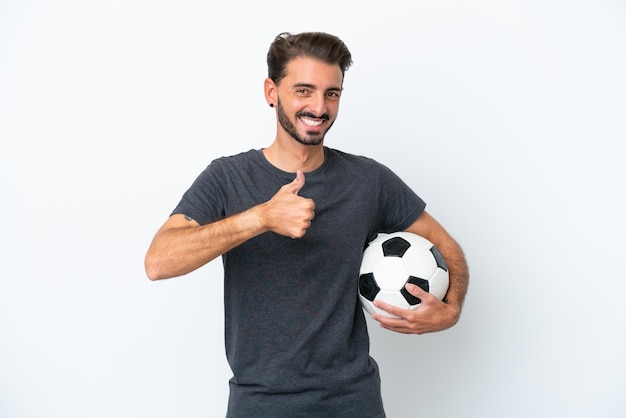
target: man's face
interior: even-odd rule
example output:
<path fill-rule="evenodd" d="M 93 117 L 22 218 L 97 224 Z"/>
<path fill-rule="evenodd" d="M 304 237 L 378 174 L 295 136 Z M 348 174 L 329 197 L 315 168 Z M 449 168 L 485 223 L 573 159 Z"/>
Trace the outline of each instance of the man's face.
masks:
<path fill-rule="evenodd" d="M 318 145 L 322 143 L 325 135 L 335 121 L 338 111 L 342 82 L 342 73 L 339 65 L 330 65 L 311 58 L 299 57 L 292 60 L 287 66 L 286 76 L 281 80 L 277 88 L 278 94 L 277 107 L 278 119 L 282 129 L 294 139 L 299 142 L 306 145 Z"/>

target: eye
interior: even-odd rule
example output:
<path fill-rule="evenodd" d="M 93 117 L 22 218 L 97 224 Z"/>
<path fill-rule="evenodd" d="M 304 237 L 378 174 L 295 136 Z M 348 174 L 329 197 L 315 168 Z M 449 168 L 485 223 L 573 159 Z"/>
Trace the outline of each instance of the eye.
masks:
<path fill-rule="evenodd" d="M 310 90 L 306 88 L 299 88 L 295 90 L 296 94 L 297 94 L 301 96 L 309 96 L 310 94 Z"/>
<path fill-rule="evenodd" d="M 327 97 L 330 99 L 334 100 L 338 100 L 340 98 L 341 94 L 339 91 L 331 91 L 327 93 Z"/>

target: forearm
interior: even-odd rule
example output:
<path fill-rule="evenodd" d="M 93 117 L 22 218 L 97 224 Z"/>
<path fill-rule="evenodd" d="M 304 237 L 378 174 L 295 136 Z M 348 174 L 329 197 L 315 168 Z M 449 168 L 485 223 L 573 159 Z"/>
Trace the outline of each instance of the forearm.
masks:
<path fill-rule="evenodd" d="M 469 281 L 469 272 L 467 263 L 462 248 L 435 219 L 426 212 L 406 230 L 422 236 L 430 240 L 440 251 L 444 257 L 448 266 L 449 278 L 449 286 L 448 291 L 445 297 L 445 302 L 451 307 L 455 308 L 457 319 L 458 320 L 468 287 Z"/>
<path fill-rule="evenodd" d="M 259 220 L 258 209 L 254 207 L 246 211 L 209 224 L 200 226 L 194 221 L 189 219 L 184 221 L 182 215 L 173 215 L 157 233 L 146 255 L 145 262 L 146 273 L 151 280 L 170 278 L 186 274 L 204 265 L 233 248 L 261 233 L 266 231 Z"/>
<path fill-rule="evenodd" d="M 269 231 L 295 239 L 304 236 L 314 216 L 314 203 L 311 199 L 298 196 L 298 192 L 304 184 L 305 179 L 302 171 L 298 171 L 295 179 L 282 187 L 269 201 L 257 205 L 243 212 L 209 224 L 201 226 L 195 221 L 180 215 L 174 215 L 169 218 L 157 233 L 146 255 L 145 262 L 146 273 L 151 280 L 170 278 L 189 273 L 244 242 L 262 233 Z"/>
<path fill-rule="evenodd" d="M 469 279 L 469 271 L 465 256 L 461 248 L 456 241 L 449 239 L 439 248 L 447 262 L 449 277 L 449 287 L 444 300 L 447 304 L 458 307 L 459 315 L 468 289 Z"/>

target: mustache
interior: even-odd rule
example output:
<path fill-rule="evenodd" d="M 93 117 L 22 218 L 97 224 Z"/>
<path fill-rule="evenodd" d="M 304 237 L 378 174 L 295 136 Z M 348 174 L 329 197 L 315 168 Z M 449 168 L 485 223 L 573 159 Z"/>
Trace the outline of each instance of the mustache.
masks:
<path fill-rule="evenodd" d="M 295 115 L 298 117 L 305 117 L 315 119 L 320 119 L 328 121 L 329 119 L 329 115 L 325 113 L 320 116 L 315 115 L 310 112 L 303 111 L 305 112 L 299 112 Z"/>

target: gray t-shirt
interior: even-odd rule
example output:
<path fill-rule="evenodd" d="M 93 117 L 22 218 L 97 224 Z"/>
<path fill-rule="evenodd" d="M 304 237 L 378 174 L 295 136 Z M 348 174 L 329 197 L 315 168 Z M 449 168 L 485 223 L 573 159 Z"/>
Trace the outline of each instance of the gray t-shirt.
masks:
<path fill-rule="evenodd" d="M 227 358 L 233 372 L 227 417 L 247 418 L 254 417 L 281 418 L 312 417 L 337 418 L 384 418 L 377 364 L 369 355 L 369 339 L 364 315 L 358 299 L 357 280 L 364 246 L 380 232 L 392 232 L 405 229 L 415 221 L 424 210 L 425 204 L 411 189 L 386 167 L 371 159 L 325 148 L 325 161 L 321 167 L 305 175 L 305 184 L 298 194 L 315 201 L 315 217 L 303 239 L 293 239 L 270 232 L 257 236 L 224 254 L 225 341 Z M 240 154 L 215 160 L 203 171 L 183 197 L 173 213 L 188 215 L 201 224 L 210 223 L 267 201 L 284 185 L 294 180 L 295 174 L 279 170 L 266 160 L 261 150 L 251 150 Z"/>

